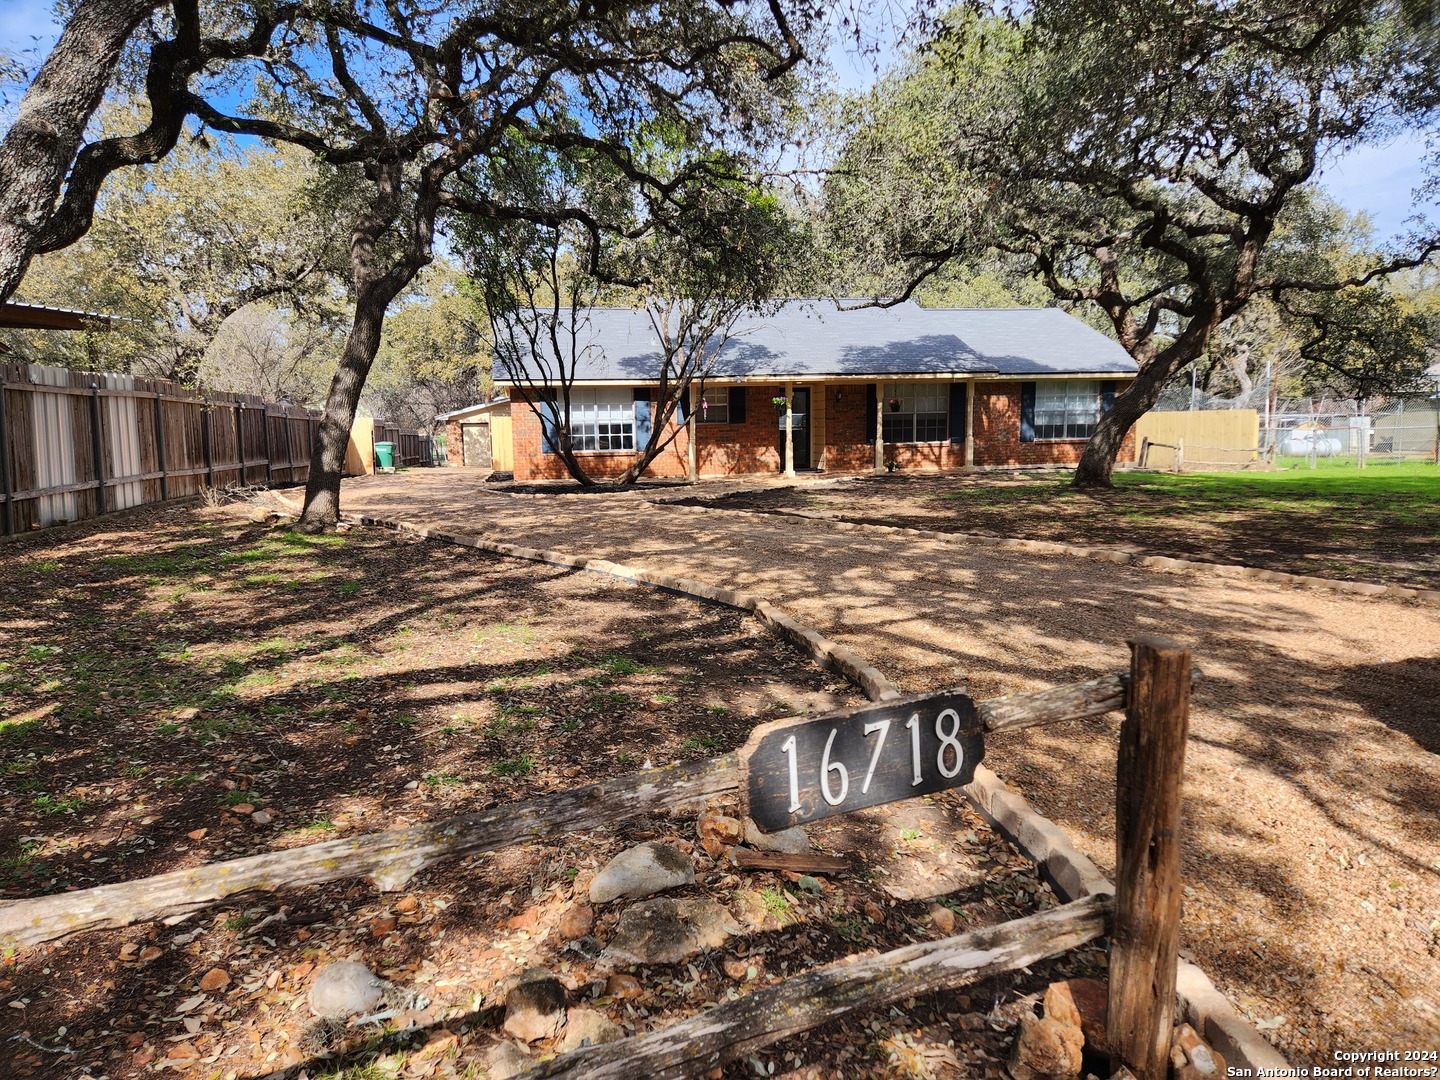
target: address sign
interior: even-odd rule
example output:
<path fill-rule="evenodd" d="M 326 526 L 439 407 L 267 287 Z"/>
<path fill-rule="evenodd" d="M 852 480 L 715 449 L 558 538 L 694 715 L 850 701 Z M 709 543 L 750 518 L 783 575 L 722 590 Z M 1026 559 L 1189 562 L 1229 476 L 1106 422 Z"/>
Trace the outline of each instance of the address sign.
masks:
<path fill-rule="evenodd" d="M 818 819 L 968 784 L 984 754 L 982 730 L 972 698 L 956 690 L 807 718 L 780 720 L 757 728 L 740 752 L 748 814 L 762 831 L 770 832 Z"/>

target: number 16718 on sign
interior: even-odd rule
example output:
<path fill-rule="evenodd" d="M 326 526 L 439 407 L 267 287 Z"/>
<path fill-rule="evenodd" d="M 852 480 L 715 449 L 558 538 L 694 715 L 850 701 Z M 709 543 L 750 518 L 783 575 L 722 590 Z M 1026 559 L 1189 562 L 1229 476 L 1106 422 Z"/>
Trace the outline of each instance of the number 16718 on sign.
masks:
<path fill-rule="evenodd" d="M 985 751 L 973 699 L 957 692 L 947 692 L 808 718 L 784 720 L 756 728 L 741 753 L 748 813 L 760 829 L 768 831 L 970 783 Z"/>

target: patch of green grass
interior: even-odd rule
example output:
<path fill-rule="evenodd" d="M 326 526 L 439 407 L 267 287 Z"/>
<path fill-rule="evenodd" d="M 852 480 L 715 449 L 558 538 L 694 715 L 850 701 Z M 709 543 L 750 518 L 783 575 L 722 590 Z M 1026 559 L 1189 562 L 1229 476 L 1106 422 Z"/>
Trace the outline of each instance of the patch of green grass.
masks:
<path fill-rule="evenodd" d="M 538 638 L 538 632 L 526 624 L 525 620 L 520 620 L 513 622 L 499 621 L 476 632 L 476 640 L 481 641 L 497 637 L 519 644 L 531 644 Z"/>
<path fill-rule="evenodd" d="M 628 768 L 639 764 L 641 760 L 640 756 L 635 753 L 627 751 L 623 751 L 616 754 L 614 759 L 616 766 L 623 768 Z"/>
<path fill-rule="evenodd" d="M 572 718 L 567 720 L 562 723 L 562 730 L 566 733 L 575 733 L 581 729 L 582 723 L 577 719 Z"/>
<path fill-rule="evenodd" d="M 165 782 L 174 785 L 184 785 L 194 783 L 203 779 L 203 774 L 197 771 L 191 771 L 173 777 L 167 778 Z"/>
<path fill-rule="evenodd" d="M 34 840 L 21 843 L 16 849 L 14 854 L 0 857 L 0 869 L 8 873 L 13 873 L 31 866 L 43 850 L 43 842 Z"/>
<path fill-rule="evenodd" d="M 362 582 L 350 581 L 341 584 L 336 587 L 336 591 L 343 595 L 352 595 L 360 591 L 363 586 Z"/>
<path fill-rule="evenodd" d="M 907 827 L 900 831 L 900 837 L 902 841 L 908 842 L 912 842 L 920 839 L 922 835 L 921 830 Z"/>
<path fill-rule="evenodd" d="M 297 832 L 311 832 L 330 831 L 336 828 L 333 822 L 328 817 L 322 816 L 317 816 L 309 823 L 296 829 Z"/>
<path fill-rule="evenodd" d="M 242 914 L 227 918 L 223 924 L 225 929 L 234 932 L 238 932 L 243 930 L 253 924 L 255 920 L 252 916 Z"/>
<path fill-rule="evenodd" d="M 503 759 L 490 765 L 490 772 L 498 776 L 507 777 L 527 775 L 534 771 L 536 765 L 530 755 L 522 753 L 519 757 Z"/>
<path fill-rule="evenodd" d="M 35 758 L 21 758 L 0 763 L 0 775 L 21 775 L 27 772 L 39 763 Z"/>
<path fill-rule="evenodd" d="M 175 734 L 180 731 L 180 724 L 173 722 L 165 722 L 158 725 L 155 730 L 157 734 L 164 736 Z"/>
<path fill-rule="evenodd" d="M 601 666 L 606 673 L 613 677 L 621 677 L 637 675 L 649 671 L 647 667 L 628 657 L 617 654 L 612 654 L 601 660 Z"/>
<path fill-rule="evenodd" d="M 793 918 L 789 896 L 783 890 L 772 887 L 768 887 L 760 891 L 759 896 L 767 911 L 783 924 Z"/>
<path fill-rule="evenodd" d="M 29 564 L 26 568 L 27 571 L 42 574 L 55 573 L 62 569 L 62 565 L 58 560 L 50 559 L 44 559 Z"/>
<path fill-rule="evenodd" d="M 393 723 L 406 728 L 414 728 L 419 722 L 418 717 L 412 714 L 399 714 L 393 718 Z"/>
<path fill-rule="evenodd" d="M 501 715 L 484 724 L 483 733 L 490 736 L 500 736 L 515 733 L 524 733 L 532 731 L 536 726 L 536 721 L 531 717 L 524 715 L 516 715 L 502 710 Z"/>
<path fill-rule="evenodd" d="M 286 575 L 276 572 L 248 575 L 241 580 L 246 584 L 254 586 L 279 584 L 284 583 L 287 579 Z"/>
<path fill-rule="evenodd" d="M 0 737 L 7 743 L 17 743 L 36 733 L 40 730 L 40 720 L 36 718 L 21 720 L 6 718 L 0 718 Z"/>
<path fill-rule="evenodd" d="M 692 755 L 704 753 L 713 753 L 719 749 L 720 743 L 718 739 L 712 736 L 706 735 L 704 736 L 693 736 L 686 739 L 680 744 L 680 750 L 683 754 Z"/>
<path fill-rule="evenodd" d="M 85 805 L 84 799 L 76 797 L 66 798 L 45 794 L 32 799 L 31 805 L 38 811 L 45 814 L 73 814 Z"/>
<path fill-rule="evenodd" d="M 232 806 L 247 804 L 258 804 L 263 800 L 253 791 L 235 789 L 227 792 L 224 798 L 225 805 Z"/>
<path fill-rule="evenodd" d="M 439 772 L 426 774 L 423 779 L 424 784 L 431 787 L 450 786 L 458 785 L 464 782 L 462 777 L 448 772 Z"/>
<path fill-rule="evenodd" d="M 719 716 L 724 716 L 729 714 L 730 710 L 726 705 L 714 704 L 706 707 L 706 711 L 712 715 Z"/>

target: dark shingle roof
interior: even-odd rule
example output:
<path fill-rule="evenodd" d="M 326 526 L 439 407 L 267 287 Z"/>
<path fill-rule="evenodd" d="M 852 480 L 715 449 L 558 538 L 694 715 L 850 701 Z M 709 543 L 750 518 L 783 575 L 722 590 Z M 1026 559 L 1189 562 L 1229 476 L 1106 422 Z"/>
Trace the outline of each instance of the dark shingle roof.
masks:
<path fill-rule="evenodd" d="M 1136 364 L 1119 344 L 1058 309 L 926 309 L 909 302 L 892 308 L 837 309 L 831 301 L 789 301 L 773 314 L 742 319 L 711 372 L 711 378 L 757 378 L 929 374 L 1043 375 L 1048 374 L 1135 374 Z M 577 381 L 649 381 L 658 370 L 658 344 L 647 314 L 640 309 L 592 308 L 579 340 L 590 347 L 578 366 Z"/>

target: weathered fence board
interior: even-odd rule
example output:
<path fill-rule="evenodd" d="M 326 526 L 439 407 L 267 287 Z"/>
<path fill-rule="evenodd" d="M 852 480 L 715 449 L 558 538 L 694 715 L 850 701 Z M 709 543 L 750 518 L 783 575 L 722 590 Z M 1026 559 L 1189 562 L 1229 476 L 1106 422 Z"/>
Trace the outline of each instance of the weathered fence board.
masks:
<path fill-rule="evenodd" d="M 521 1074 L 521 1080 L 581 1076 L 589 1080 L 667 1080 L 696 1076 L 769 1045 L 860 1010 L 873 1010 L 917 995 L 953 989 L 1063 953 L 1106 934 L 1111 900 L 1103 896 L 1084 899 L 1046 912 L 942 940 L 920 943 L 877 955 L 854 956 L 819 967 L 702 1012 L 686 1020 L 633 1037 L 568 1053 Z"/>

